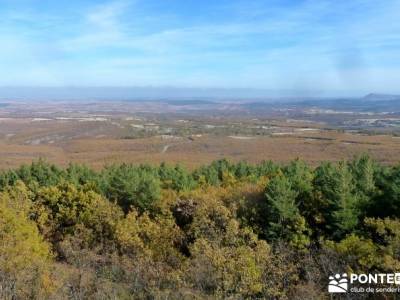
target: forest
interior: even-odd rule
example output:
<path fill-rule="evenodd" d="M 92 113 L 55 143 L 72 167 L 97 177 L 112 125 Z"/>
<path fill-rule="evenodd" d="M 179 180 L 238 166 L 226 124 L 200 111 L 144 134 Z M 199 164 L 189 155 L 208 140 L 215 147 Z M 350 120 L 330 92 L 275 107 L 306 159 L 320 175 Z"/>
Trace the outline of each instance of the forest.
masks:
<path fill-rule="evenodd" d="M 380 165 L 367 155 L 360 155 L 349 161 L 325 162 L 313 167 L 298 159 L 285 164 L 267 161 L 254 165 L 244 162 L 233 162 L 223 159 L 190 171 L 180 165 L 108 165 L 98 172 L 84 165 L 74 164 L 62 168 L 42 160 L 0 173 L 0 299 L 330 299 L 327 291 L 328 277 L 333 274 L 347 272 L 376 273 L 394 272 L 400 268 L 400 166 Z"/>

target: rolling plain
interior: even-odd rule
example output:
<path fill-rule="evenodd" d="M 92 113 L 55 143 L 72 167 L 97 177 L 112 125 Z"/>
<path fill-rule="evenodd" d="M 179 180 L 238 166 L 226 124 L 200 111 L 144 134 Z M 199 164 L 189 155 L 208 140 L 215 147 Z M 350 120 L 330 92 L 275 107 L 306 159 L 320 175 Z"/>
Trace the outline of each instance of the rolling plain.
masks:
<path fill-rule="evenodd" d="M 321 161 L 349 159 L 361 153 L 367 153 L 383 164 L 396 164 L 400 158 L 400 139 L 398 135 L 398 124 L 400 119 L 395 112 L 382 111 L 376 101 L 364 101 L 364 109 L 352 110 L 341 102 L 340 106 L 347 110 L 337 111 L 331 101 L 314 102 L 306 101 L 294 103 L 258 102 L 220 101 L 216 102 L 195 100 L 179 101 L 158 100 L 154 101 L 86 101 L 81 102 L 41 101 L 4 101 L 0 109 L 0 169 L 7 169 L 42 158 L 50 162 L 65 166 L 71 163 L 83 163 L 97 169 L 113 163 L 180 163 L 191 168 L 222 158 L 238 161 L 242 160 L 255 163 L 265 160 L 285 162 L 298 157 L 314 165 Z"/>

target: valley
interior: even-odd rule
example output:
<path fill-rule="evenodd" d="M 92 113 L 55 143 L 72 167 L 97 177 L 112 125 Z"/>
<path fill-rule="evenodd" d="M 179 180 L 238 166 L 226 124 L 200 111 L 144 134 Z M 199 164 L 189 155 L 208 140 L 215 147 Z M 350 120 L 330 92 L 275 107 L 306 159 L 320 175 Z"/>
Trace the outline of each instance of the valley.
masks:
<path fill-rule="evenodd" d="M 363 111 L 336 111 L 325 102 L 321 101 L 310 104 L 297 104 L 295 109 L 290 108 L 292 104 L 285 102 L 280 103 L 268 101 L 249 106 L 247 101 L 209 100 L 172 101 L 166 100 L 142 101 L 74 101 L 68 102 L 52 101 L 22 101 L 4 101 L 0 109 L 0 168 L 10 168 L 41 158 L 65 166 L 71 162 L 84 163 L 97 169 L 109 164 L 125 162 L 158 164 L 163 161 L 184 164 L 191 168 L 222 158 L 227 158 L 233 161 L 244 160 L 253 163 L 268 160 L 286 162 L 298 157 L 313 165 L 325 160 L 335 161 L 352 158 L 361 153 L 368 153 L 378 161 L 387 164 L 396 164 L 400 157 L 400 140 L 399 136 L 400 116 L 396 111 L 388 113 L 375 108 L 380 106 L 374 102 Z"/>

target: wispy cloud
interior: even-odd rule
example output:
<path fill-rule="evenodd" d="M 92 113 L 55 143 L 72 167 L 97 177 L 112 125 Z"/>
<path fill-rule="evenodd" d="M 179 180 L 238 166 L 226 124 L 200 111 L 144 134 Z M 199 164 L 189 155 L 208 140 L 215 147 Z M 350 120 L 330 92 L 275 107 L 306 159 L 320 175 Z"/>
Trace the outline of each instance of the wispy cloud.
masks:
<path fill-rule="evenodd" d="M 359 90 L 376 89 L 397 90 L 394 78 L 400 76 L 400 61 L 397 56 L 400 46 L 399 0 L 376 1 L 372 0 L 337 1 L 332 0 L 278 1 L 247 0 L 187 2 L 183 0 L 172 0 L 167 4 L 153 0 L 122 0 L 94 2 L 72 1 L 67 14 L 62 7 L 54 4 L 36 9 L 29 0 L 20 0 L 27 3 L 23 7 L 10 5 L 0 11 L 0 42 L 4 45 L 0 51 L 0 55 L 7 59 L 0 62 L 0 68 L 13 76 L 2 77 L 0 84 L 7 84 L 11 81 L 22 84 L 32 81 L 53 84 L 115 85 L 122 84 L 140 85 L 149 84 L 203 86 L 208 85 L 274 88 L 325 88 L 330 90 L 349 89 Z M 386 85 L 379 77 L 387 70 Z"/>
<path fill-rule="evenodd" d="M 93 10 L 88 12 L 85 16 L 86 20 L 91 24 L 95 26 L 106 30 L 115 29 L 120 25 L 119 17 L 123 15 L 125 10 L 132 3 L 125 1 L 114 1 L 94 7 Z"/>

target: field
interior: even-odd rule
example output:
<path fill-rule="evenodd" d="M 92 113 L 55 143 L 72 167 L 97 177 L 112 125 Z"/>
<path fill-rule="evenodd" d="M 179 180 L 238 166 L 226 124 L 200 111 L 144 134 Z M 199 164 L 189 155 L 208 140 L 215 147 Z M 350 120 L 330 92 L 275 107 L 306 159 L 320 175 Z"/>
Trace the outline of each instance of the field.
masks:
<path fill-rule="evenodd" d="M 0 169 L 15 167 L 39 158 L 64 166 L 71 162 L 83 163 L 98 169 L 108 164 L 125 162 L 157 164 L 162 161 L 183 164 L 190 168 L 221 158 L 227 158 L 233 161 L 243 160 L 254 163 L 269 159 L 284 162 L 298 157 L 313 165 L 323 160 L 335 161 L 350 158 L 361 153 L 367 153 L 383 164 L 396 164 L 400 159 L 399 113 L 386 111 L 389 104 L 369 99 L 348 101 L 363 103 L 358 105 L 340 103 L 346 110 L 339 111 L 333 101 L 272 102 L 179 100 L 139 101 L 12 101 L 4 100 L 0 108 Z"/>
<path fill-rule="evenodd" d="M 86 164 L 96 169 L 108 164 L 127 162 L 132 163 L 148 163 L 157 164 L 164 161 L 170 163 L 180 163 L 191 168 L 222 158 L 227 158 L 233 161 L 243 160 L 254 163 L 266 160 L 285 162 L 298 157 L 313 165 L 326 160 L 334 161 L 351 158 L 360 153 L 368 153 L 379 162 L 392 165 L 398 163 L 400 156 L 400 138 L 396 136 L 396 118 L 384 116 L 378 113 L 355 113 L 350 116 L 348 112 L 340 114 L 328 111 L 326 114 L 310 112 L 308 107 L 301 109 L 301 104 L 295 112 L 286 107 L 278 108 L 272 105 L 270 110 L 245 110 L 246 104 L 226 103 L 212 105 L 208 102 L 181 102 L 177 103 L 139 102 L 53 103 L 30 103 L 12 102 L 0 107 L 0 169 L 6 169 L 44 157 L 49 162 L 64 166 L 71 162 Z M 359 128 L 345 127 L 344 124 L 359 124 L 361 119 L 367 125 Z M 386 120 L 385 127 L 379 128 L 371 125 L 381 126 L 382 122 L 375 122 L 380 119 Z M 389 121 L 393 123 L 391 128 L 387 125 Z"/>
<path fill-rule="evenodd" d="M 236 161 L 243 160 L 254 163 L 269 159 L 284 162 L 298 157 L 314 164 L 323 160 L 338 160 L 351 158 L 355 155 L 361 153 L 368 153 L 377 160 L 386 164 L 394 164 L 398 162 L 400 150 L 400 139 L 388 136 L 359 136 L 334 132 L 330 133 L 272 137 L 222 137 L 207 135 L 191 140 L 185 138 L 167 139 L 160 137 L 154 137 L 134 139 L 83 138 L 43 145 L 29 145 L 13 143 L 3 140 L 0 145 L 0 168 L 9 168 L 18 166 L 23 163 L 27 163 L 38 158 L 44 158 L 50 162 L 65 165 L 71 162 L 85 163 L 97 169 L 107 164 L 127 162 L 138 163 L 158 163 L 163 161 L 171 163 L 181 163 L 189 167 L 194 167 L 221 158 L 226 158 Z"/>

